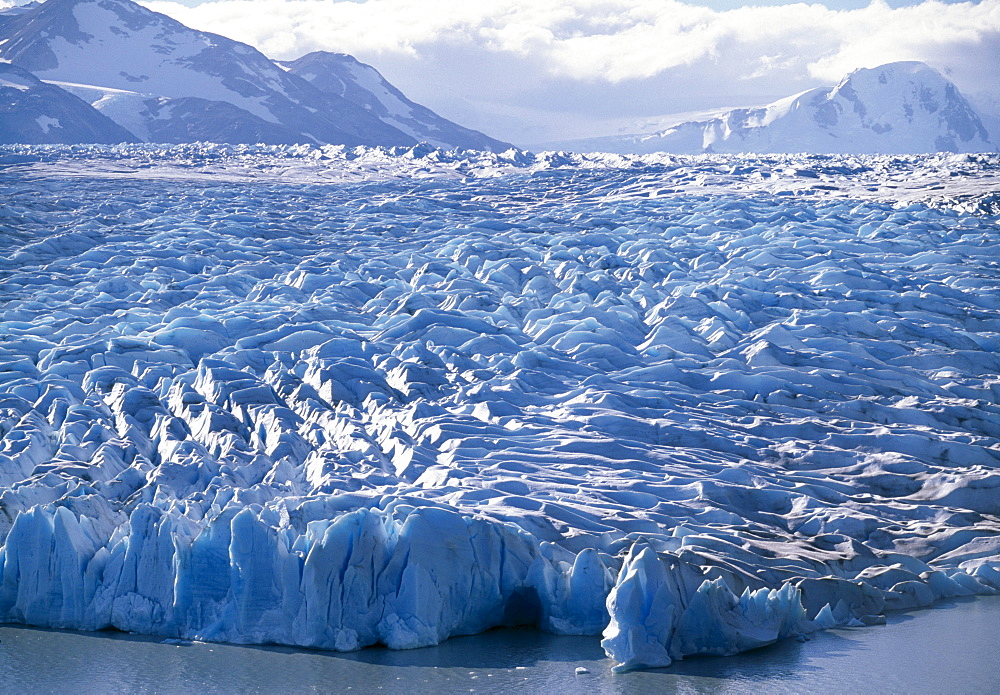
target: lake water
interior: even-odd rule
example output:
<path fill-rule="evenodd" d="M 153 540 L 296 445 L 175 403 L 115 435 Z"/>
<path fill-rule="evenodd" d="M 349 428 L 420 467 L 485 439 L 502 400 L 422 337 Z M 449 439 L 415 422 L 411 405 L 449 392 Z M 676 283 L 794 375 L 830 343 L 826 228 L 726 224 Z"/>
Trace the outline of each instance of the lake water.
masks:
<path fill-rule="evenodd" d="M 211 644 L 171 645 L 156 639 L 118 633 L 81 633 L 0 626 L 0 692 L 7 693 L 231 693 L 359 692 L 364 693 L 540 692 L 555 695 L 565 693 L 691 693 L 724 692 L 786 693 L 1000 693 L 1000 596 L 947 604 L 935 609 L 890 615 L 887 626 L 816 633 L 807 642 L 789 641 L 737 657 L 689 659 L 657 671 L 613 675 L 596 638 L 557 637 L 524 630 L 499 630 L 476 636 L 457 638 L 433 648 L 396 652 L 372 648 L 352 654 Z M 582 665 L 591 673 L 576 676 L 575 669 Z"/>

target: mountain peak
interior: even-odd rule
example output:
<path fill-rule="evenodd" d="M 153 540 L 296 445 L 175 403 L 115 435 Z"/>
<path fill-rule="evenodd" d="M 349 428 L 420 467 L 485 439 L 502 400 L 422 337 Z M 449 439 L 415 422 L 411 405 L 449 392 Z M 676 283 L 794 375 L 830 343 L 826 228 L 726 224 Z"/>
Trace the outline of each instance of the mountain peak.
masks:
<path fill-rule="evenodd" d="M 346 53 L 321 50 L 317 50 L 304 55 L 292 62 L 298 63 L 311 62 L 326 62 L 328 61 L 364 64 L 352 55 Z"/>
<path fill-rule="evenodd" d="M 935 76 L 940 79 L 944 79 L 940 72 L 923 62 L 915 60 L 898 61 L 882 64 L 872 68 L 859 68 L 849 73 L 848 78 L 855 75 L 873 74 L 878 77 L 885 76 L 890 77 L 913 76 L 919 75 L 930 76 Z"/>
<path fill-rule="evenodd" d="M 148 9 L 130 0 L 47 0 L 36 6 L 35 10 L 42 16 L 51 16 L 65 12 L 87 11 L 89 7 L 109 12 L 132 23 L 138 18 L 145 18 L 147 22 L 154 18 L 175 22 L 166 16 Z"/>
<path fill-rule="evenodd" d="M 458 125 L 440 116 L 429 109 L 413 102 L 384 78 L 378 70 L 348 54 L 325 51 L 314 51 L 295 60 L 281 63 L 290 72 L 306 80 L 322 92 L 349 100 L 419 141 L 447 148 L 454 147 L 498 151 L 508 150 L 512 145 L 495 140 L 479 132 Z"/>
<path fill-rule="evenodd" d="M 859 68 L 846 75 L 832 91 L 837 91 L 848 85 L 856 89 L 871 92 L 897 89 L 904 85 L 914 84 L 918 83 L 924 86 L 929 87 L 950 84 L 948 80 L 935 69 L 920 61 L 900 61 L 882 65 L 872 68 Z"/>
<path fill-rule="evenodd" d="M 995 149 L 981 120 L 953 83 L 932 67 L 918 61 L 902 61 L 851 71 L 835 87 L 813 89 L 762 107 L 732 110 L 711 119 L 685 122 L 656 134 L 590 140 L 585 146 L 591 150 L 609 149 L 620 152 L 739 153 L 902 154 L 944 151 L 957 152 L 981 152 Z M 572 149 L 575 143 L 559 143 Z"/>
<path fill-rule="evenodd" d="M 33 72 L 44 73 L 67 67 L 57 54 L 59 41 L 63 43 L 61 52 L 70 60 L 75 48 L 95 43 L 106 44 L 113 54 L 113 45 L 135 33 L 156 26 L 158 32 L 165 35 L 185 30 L 182 24 L 166 16 L 147 9 L 130 0 L 48 0 L 27 11 L 19 13 L 4 24 L 0 33 L 7 39 L 0 53 L 1 57 Z M 115 56 L 118 67 L 131 67 L 133 62 L 126 56 Z"/>
<path fill-rule="evenodd" d="M 509 146 L 453 124 L 408 100 L 373 68 L 343 53 L 314 52 L 284 69 L 253 47 L 212 33 L 191 29 L 169 17 L 147 9 L 129 0 L 49 0 L 31 10 L 6 15 L 0 23 L 0 58 L 32 72 L 42 80 L 62 84 L 140 137 L 179 143 L 209 137 L 223 142 L 320 143 L 351 145 L 414 146 L 425 131 L 433 135 L 436 146 L 503 150 Z M 329 76 L 333 89 L 312 81 Z M 296 65 L 308 66 L 308 74 L 296 75 Z"/>
<path fill-rule="evenodd" d="M 989 136 L 977 115 L 955 86 L 938 71 L 919 61 L 902 61 L 853 71 L 828 93 L 826 98 L 828 102 L 845 101 L 850 105 L 860 126 L 878 135 L 885 135 L 894 129 L 906 130 L 910 136 L 923 134 L 926 151 L 963 151 L 988 145 Z M 817 113 L 824 108 L 818 105 Z"/>

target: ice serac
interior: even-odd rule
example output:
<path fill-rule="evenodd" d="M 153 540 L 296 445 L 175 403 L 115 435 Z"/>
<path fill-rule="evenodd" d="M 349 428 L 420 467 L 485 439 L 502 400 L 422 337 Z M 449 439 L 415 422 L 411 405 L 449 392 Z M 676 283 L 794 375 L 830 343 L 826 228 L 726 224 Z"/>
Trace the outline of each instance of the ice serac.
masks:
<path fill-rule="evenodd" d="M 778 589 L 761 588 L 752 592 L 748 587 L 737 597 L 730 589 L 722 578 L 706 580 L 698 589 L 678 621 L 677 628 L 671 646 L 674 653 L 683 656 L 695 654 L 730 655 L 772 644 L 777 640 L 815 630 L 816 626 L 806 620 L 799 591 L 788 582 Z"/>
<path fill-rule="evenodd" d="M 110 627 L 167 637 L 350 650 L 376 644 L 408 649 L 501 625 L 525 625 L 559 634 L 598 635 L 622 669 L 660 667 L 695 654 L 730 655 L 815 629 L 879 624 L 888 610 L 928 606 L 941 599 L 1000 593 L 1000 385 L 1000 278 L 997 273 L 999 155 L 867 156 L 625 156 L 375 148 L 132 144 L 0 148 L 0 462 L 0 621 L 92 630 Z"/>
<path fill-rule="evenodd" d="M 463 127 L 438 115 L 426 107 L 413 102 L 383 77 L 374 67 L 361 62 L 348 54 L 317 51 L 305 55 L 293 61 L 279 63 L 323 92 L 344 98 L 375 114 L 381 119 L 420 141 L 448 149 L 456 148 L 500 152 L 511 149 L 513 145 L 496 140 L 480 132 Z"/>
<path fill-rule="evenodd" d="M 846 76 L 834 87 L 819 87 L 761 107 L 730 110 L 705 120 L 683 122 L 655 134 L 611 137 L 559 144 L 568 149 L 630 153 L 669 152 L 690 154 L 705 153 L 817 153 L 896 154 L 942 152 L 996 152 L 998 133 L 988 133 L 978 114 L 953 83 L 932 68 L 915 60 L 859 69 Z"/>
<path fill-rule="evenodd" d="M 44 83 L 29 72 L 11 64 L 0 62 L 0 97 L 3 101 L 3 107 L 0 111 L 0 143 L 7 144 L 23 143 L 28 144 L 57 143 L 61 144 L 90 143 L 106 144 L 136 142 L 138 138 L 84 101 L 57 86 Z"/>
<path fill-rule="evenodd" d="M 603 634 L 602 648 L 619 664 L 615 668 L 620 671 L 669 666 L 671 662 L 670 645 L 681 611 L 679 591 L 652 547 L 635 545 L 632 549 L 619 574 L 617 582 L 607 601 L 610 622 Z"/>
<path fill-rule="evenodd" d="M 604 631 L 602 645 L 608 655 L 617 662 L 616 671 L 669 666 L 673 660 L 692 655 L 730 655 L 772 644 L 778 640 L 835 625 L 826 606 L 816 621 L 809 620 L 802 604 L 800 590 L 789 582 L 774 590 L 763 586 L 753 591 L 748 587 L 738 596 L 733 593 L 724 578 L 701 579 L 699 569 L 668 553 L 663 559 L 651 546 L 637 543 L 631 550 L 607 599 L 607 608 L 612 620 Z"/>

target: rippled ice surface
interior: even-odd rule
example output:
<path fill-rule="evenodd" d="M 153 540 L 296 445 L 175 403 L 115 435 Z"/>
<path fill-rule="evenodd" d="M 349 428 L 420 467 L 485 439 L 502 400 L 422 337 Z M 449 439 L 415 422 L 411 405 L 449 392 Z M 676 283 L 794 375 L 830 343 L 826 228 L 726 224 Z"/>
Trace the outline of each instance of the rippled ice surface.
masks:
<path fill-rule="evenodd" d="M 2 153 L 0 393 L 0 619 L 36 625 L 96 629 L 106 627 L 176 637 L 350 649 L 377 643 L 413 648 L 504 624 L 527 624 L 566 635 L 605 633 L 607 653 L 628 666 L 663 665 L 684 655 L 733 653 L 832 625 L 873 623 L 884 610 L 999 590 L 1000 280 L 995 157 L 861 158 L 581 158 L 517 154 L 456 157 L 430 151 L 138 148 L 9 148 Z"/>

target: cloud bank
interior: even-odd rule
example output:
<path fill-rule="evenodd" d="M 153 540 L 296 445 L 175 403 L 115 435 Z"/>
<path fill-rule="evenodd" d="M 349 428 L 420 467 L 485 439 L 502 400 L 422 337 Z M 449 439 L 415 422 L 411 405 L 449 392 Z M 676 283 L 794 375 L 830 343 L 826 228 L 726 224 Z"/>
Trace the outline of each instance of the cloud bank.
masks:
<path fill-rule="evenodd" d="M 851 70 L 897 60 L 921 60 L 946 73 L 967 93 L 1000 95 L 1000 0 L 945 5 L 934 0 L 896 9 L 879 0 L 862 9 L 836 11 L 819 4 L 744 7 L 723 12 L 671 0 L 375 0 L 336 3 L 329 0 L 220 0 L 194 7 L 158 0 L 144 3 L 189 25 L 250 43 L 272 57 L 286 60 L 317 49 L 347 52 L 374 65 L 412 97 L 450 117 L 522 144 L 607 127 L 609 123 L 674 112 L 759 103 L 815 86 L 834 83 Z"/>

